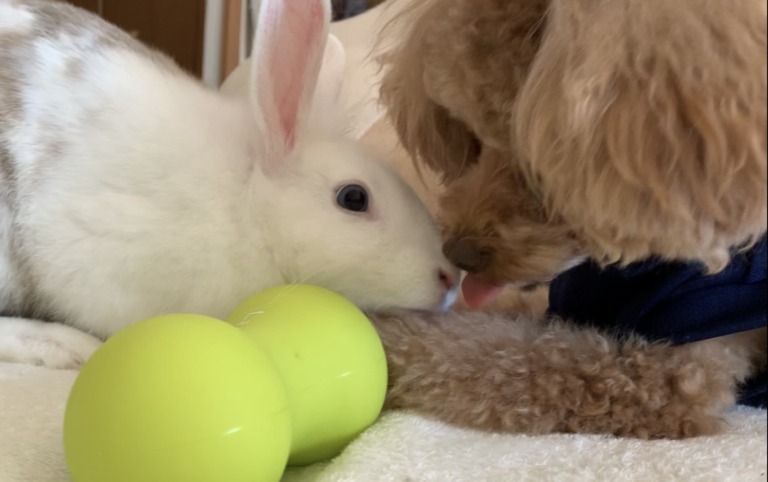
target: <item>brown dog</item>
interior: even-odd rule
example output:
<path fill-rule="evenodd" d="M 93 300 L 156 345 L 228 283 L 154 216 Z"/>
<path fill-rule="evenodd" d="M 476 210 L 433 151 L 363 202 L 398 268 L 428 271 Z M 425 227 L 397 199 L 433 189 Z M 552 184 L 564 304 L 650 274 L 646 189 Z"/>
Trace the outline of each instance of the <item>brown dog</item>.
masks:
<path fill-rule="evenodd" d="M 403 146 L 422 166 L 438 173 L 446 185 L 439 204 L 447 256 L 468 273 L 463 285 L 466 302 L 482 307 L 507 283 L 526 285 L 547 282 L 587 260 L 596 267 L 619 270 L 654 259 L 684 270 L 698 262 L 714 275 L 731 272 L 734 257 L 765 241 L 768 193 L 766 178 L 766 6 L 758 0 L 621 0 L 421 0 L 406 8 L 389 28 L 399 40 L 383 57 L 386 71 L 380 92 Z M 715 431 L 719 412 L 735 400 L 737 385 L 765 363 L 765 314 L 754 316 L 746 330 L 703 341 L 705 335 L 669 337 L 681 346 L 648 344 L 635 338 L 622 342 L 599 331 L 481 314 L 417 315 L 402 313 L 377 318 L 394 369 L 390 405 L 413 407 L 462 424 L 487 428 L 536 432 L 555 430 L 594 431 L 643 436 L 686 436 Z M 763 277 L 757 281 L 765 287 L 765 266 L 747 267 Z M 765 305 L 765 293 L 747 300 L 758 308 Z"/>

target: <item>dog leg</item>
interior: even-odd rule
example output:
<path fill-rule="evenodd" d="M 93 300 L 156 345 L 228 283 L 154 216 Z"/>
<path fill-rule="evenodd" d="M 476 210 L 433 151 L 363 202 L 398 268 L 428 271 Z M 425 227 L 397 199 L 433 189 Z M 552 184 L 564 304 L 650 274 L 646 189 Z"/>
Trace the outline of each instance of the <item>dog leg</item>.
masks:
<path fill-rule="evenodd" d="M 413 410 L 455 424 L 478 429 L 535 434 L 556 432 L 603 433 L 644 438 L 680 438 L 717 433 L 722 427 L 722 412 L 735 403 L 735 384 L 748 374 L 750 364 L 743 351 L 735 350 L 727 343 L 702 343 L 679 346 L 649 342 L 636 338 L 621 340 L 607 336 L 595 330 L 580 328 L 561 322 L 547 322 L 482 313 L 435 313 L 393 312 L 370 315 L 383 341 L 388 358 L 390 377 L 387 407 Z"/>

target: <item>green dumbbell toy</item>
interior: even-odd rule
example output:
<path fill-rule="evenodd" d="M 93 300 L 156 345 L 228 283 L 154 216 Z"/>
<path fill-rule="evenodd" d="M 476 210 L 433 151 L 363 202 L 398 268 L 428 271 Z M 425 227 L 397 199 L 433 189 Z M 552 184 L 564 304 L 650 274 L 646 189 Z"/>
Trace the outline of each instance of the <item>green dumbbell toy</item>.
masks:
<path fill-rule="evenodd" d="M 387 388 L 387 369 L 383 346 L 368 318 L 349 301 L 333 292 L 311 285 L 285 285 L 265 290 L 242 303 L 226 321 L 198 315 L 180 314 L 162 316 L 136 323 L 114 335 L 88 360 L 75 381 L 67 403 L 64 424 L 64 445 L 68 468 L 75 482 L 201 482 L 278 481 L 287 465 L 303 465 L 333 457 L 379 416 Z"/>

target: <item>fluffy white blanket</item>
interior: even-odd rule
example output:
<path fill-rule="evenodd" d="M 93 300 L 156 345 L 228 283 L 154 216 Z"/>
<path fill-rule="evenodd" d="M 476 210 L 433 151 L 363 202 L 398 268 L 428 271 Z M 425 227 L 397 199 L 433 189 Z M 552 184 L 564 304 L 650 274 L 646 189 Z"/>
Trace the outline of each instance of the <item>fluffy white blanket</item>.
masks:
<path fill-rule="evenodd" d="M 572 435 L 529 436 L 491 434 L 461 429 L 412 414 L 397 412 L 385 413 L 380 420 L 355 441 L 337 458 L 329 462 L 286 471 L 284 482 L 391 482 L 507 481 L 723 481 L 746 482 L 766 481 L 767 425 L 766 411 L 739 407 L 727 415 L 730 427 L 727 432 L 717 436 L 677 441 L 645 441 L 598 436 Z M 62 417 L 68 392 L 78 372 L 0 363 L 0 482 L 68 482 L 61 440 Z"/>
<path fill-rule="evenodd" d="M 571 435 L 528 436 L 491 434 L 460 429 L 412 414 L 390 412 L 346 449 L 344 453 L 328 464 L 288 471 L 284 482 L 399 481 L 429 482 L 470 481 L 474 482 L 527 481 L 687 481 L 766 481 L 766 411 L 740 407 L 727 415 L 731 428 L 723 435 L 680 441 L 657 440 L 647 441 L 599 436 Z"/>

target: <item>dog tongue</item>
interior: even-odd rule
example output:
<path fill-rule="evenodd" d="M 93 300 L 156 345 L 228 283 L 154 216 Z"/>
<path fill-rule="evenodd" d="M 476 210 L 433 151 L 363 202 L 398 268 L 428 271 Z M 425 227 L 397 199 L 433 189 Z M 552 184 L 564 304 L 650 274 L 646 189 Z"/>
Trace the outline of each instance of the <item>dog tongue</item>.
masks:
<path fill-rule="evenodd" d="M 481 308 L 495 299 L 499 295 L 504 286 L 487 283 L 481 280 L 475 275 L 471 274 L 467 274 L 462 283 L 462 294 L 465 302 L 470 308 L 477 309 Z"/>

